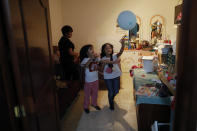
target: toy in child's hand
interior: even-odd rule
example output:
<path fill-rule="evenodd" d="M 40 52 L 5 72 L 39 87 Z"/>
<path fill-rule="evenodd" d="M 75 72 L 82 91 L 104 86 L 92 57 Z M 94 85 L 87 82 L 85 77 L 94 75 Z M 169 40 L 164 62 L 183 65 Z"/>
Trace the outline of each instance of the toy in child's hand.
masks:
<path fill-rule="evenodd" d="M 125 43 L 126 39 L 125 40 L 126 36 L 125 34 L 120 40 L 120 43 L 123 44 Z"/>

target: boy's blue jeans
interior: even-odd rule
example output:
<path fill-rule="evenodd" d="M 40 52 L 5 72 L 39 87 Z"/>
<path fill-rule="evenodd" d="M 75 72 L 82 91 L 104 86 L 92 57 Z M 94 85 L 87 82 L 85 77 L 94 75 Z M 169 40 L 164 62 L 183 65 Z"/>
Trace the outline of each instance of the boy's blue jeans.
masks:
<path fill-rule="evenodd" d="M 110 79 L 105 79 L 105 81 L 108 91 L 108 98 L 110 106 L 114 106 L 114 97 L 118 94 L 120 87 L 120 77 L 116 77 L 118 78 Z"/>

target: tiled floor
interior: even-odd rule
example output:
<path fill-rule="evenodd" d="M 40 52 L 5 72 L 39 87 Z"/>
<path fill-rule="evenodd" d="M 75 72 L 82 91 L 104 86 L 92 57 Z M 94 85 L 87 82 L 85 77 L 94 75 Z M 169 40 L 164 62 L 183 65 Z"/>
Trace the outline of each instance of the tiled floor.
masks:
<path fill-rule="evenodd" d="M 133 99 L 133 95 L 132 80 L 128 73 L 123 73 L 122 77 L 121 78 L 121 88 L 120 93 L 116 96 L 115 101 L 115 111 L 113 111 L 109 110 L 108 100 L 107 95 L 107 90 L 103 90 L 99 91 L 98 103 L 99 105 L 102 109 L 101 111 L 97 111 L 91 107 L 90 106 L 90 111 L 92 111 L 88 114 L 84 114 L 82 106 L 83 102 L 83 92 L 81 92 L 79 97 L 72 106 L 65 116 L 65 117 L 62 122 L 62 127 L 63 131 L 75 131 L 73 130 L 82 131 L 137 131 L 137 127 L 136 112 Z M 82 114 L 80 119 L 80 114 Z M 78 124 L 76 123 L 78 120 Z"/>

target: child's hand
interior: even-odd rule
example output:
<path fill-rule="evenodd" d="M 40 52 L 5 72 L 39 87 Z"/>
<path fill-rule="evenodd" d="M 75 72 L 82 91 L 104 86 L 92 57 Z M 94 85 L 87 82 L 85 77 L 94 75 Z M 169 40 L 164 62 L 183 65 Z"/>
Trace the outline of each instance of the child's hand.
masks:
<path fill-rule="evenodd" d="M 94 58 L 99 58 L 99 54 L 95 53 L 94 54 Z"/>
<path fill-rule="evenodd" d="M 74 55 L 74 57 L 79 57 L 79 53 L 75 52 Z"/>
<path fill-rule="evenodd" d="M 116 60 L 111 62 L 111 64 L 119 64 L 121 60 L 119 58 L 117 59 Z"/>
<path fill-rule="evenodd" d="M 110 60 L 102 60 L 101 62 L 104 64 L 109 64 L 110 62 Z"/>
<path fill-rule="evenodd" d="M 120 42 L 123 46 L 126 40 L 125 39 L 126 35 L 125 35 L 121 38 Z"/>
<path fill-rule="evenodd" d="M 116 64 L 120 63 L 120 59 L 116 59 L 115 61 L 105 60 L 100 61 L 105 64 Z"/>
<path fill-rule="evenodd" d="M 74 59 L 74 63 L 77 63 L 75 64 L 79 63 L 79 57 L 75 57 Z"/>
<path fill-rule="evenodd" d="M 103 76 L 104 75 L 103 72 L 98 71 L 99 74 Z"/>

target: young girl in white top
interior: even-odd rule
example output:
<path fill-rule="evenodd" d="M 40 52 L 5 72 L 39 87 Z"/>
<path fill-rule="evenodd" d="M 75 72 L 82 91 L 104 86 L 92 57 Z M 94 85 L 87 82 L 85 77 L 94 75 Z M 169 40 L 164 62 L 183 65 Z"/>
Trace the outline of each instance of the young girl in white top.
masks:
<path fill-rule="evenodd" d="M 104 78 L 108 91 L 108 98 L 111 110 L 114 110 L 114 97 L 118 94 L 120 86 L 120 81 L 121 71 L 118 64 L 116 63 L 114 64 L 105 64 L 103 74 L 104 74 Z M 101 53 L 101 59 L 104 60 L 117 61 L 122 54 L 124 50 L 124 38 L 122 38 L 120 42 L 121 42 L 122 46 L 119 52 L 120 53 L 118 53 L 114 55 L 113 52 L 113 45 L 109 43 L 107 43 L 102 46 Z"/>
<path fill-rule="evenodd" d="M 84 91 L 85 95 L 84 100 L 84 110 L 86 113 L 90 113 L 89 112 L 90 96 L 91 98 L 91 104 L 95 109 L 100 110 L 100 108 L 97 104 L 98 90 L 99 86 L 98 75 L 98 64 L 99 62 L 110 63 L 115 63 L 108 60 L 105 60 L 101 61 L 98 54 L 97 56 L 94 52 L 93 46 L 91 45 L 86 45 L 82 47 L 80 51 L 80 56 L 81 66 L 85 68 L 85 78 Z"/>

